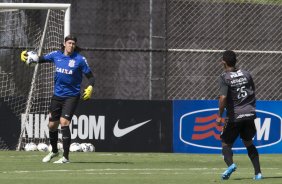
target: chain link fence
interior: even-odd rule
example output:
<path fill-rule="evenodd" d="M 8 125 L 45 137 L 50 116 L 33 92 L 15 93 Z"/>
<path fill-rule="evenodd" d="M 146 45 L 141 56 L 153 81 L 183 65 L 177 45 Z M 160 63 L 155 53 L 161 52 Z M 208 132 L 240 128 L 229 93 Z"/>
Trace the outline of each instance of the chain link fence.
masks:
<path fill-rule="evenodd" d="M 250 71 L 255 81 L 257 89 L 257 98 L 261 100 L 282 100 L 281 87 L 280 63 L 282 55 L 282 25 L 281 21 L 282 15 L 282 0 L 141 0 L 61 0 L 59 3 L 71 3 L 72 7 L 71 32 L 78 37 L 78 45 L 83 48 L 82 54 L 87 58 L 96 78 L 95 93 L 92 98 L 101 99 L 167 100 L 180 99 L 217 99 L 218 93 L 218 76 L 224 71 L 220 63 L 222 52 L 227 49 L 234 50 L 238 53 L 238 67 Z M 46 3 L 58 3 L 57 0 L 5 0 L 5 2 Z M 84 80 L 82 88 L 86 86 Z"/>
<path fill-rule="evenodd" d="M 161 0 L 99 0 L 91 1 L 83 0 L 81 1 L 72 1 L 72 12 L 76 11 L 76 15 L 73 15 L 72 24 L 77 26 L 72 26 L 72 32 L 78 36 L 80 46 L 84 49 L 83 53 L 87 57 L 88 61 L 94 72 L 96 79 L 95 94 L 94 98 L 105 99 L 130 99 L 135 100 L 158 99 L 164 99 L 165 89 L 164 85 L 165 81 L 165 23 L 165 1 Z M 91 20 L 85 20 L 81 17 L 91 17 Z"/>
<path fill-rule="evenodd" d="M 245 1 L 201 0 L 167 0 L 167 47 L 168 47 L 166 76 L 167 78 L 167 99 L 217 99 L 218 95 L 218 77 L 223 71 L 223 67 L 220 62 L 222 57 L 222 51 L 227 49 L 236 51 L 238 55 L 238 62 L 237 67 L 250 71 L 256 84 L 257 92 L 257 98 L 261 100 L 281 100 L 281 73 L 280 75 L 282 55 L 281 48 L 282 40 L 282 26 L 281 22 L 282 10 L 282 1 L 251 0 Z"/>

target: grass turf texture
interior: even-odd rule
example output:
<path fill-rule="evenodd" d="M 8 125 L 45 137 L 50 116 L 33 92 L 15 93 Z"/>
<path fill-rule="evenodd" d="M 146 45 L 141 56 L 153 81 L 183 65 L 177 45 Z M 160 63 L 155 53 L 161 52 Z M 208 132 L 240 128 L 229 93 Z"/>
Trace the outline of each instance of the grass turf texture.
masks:
<path fill-rule="evenodd" d="M 208 155 L 160 153 L 70 153 L 71 163 L 65 164 L 42 163 L 41 160 L 46 154 L 41 152 L 27 152 L 5 151 L 0 151 L 0 184 L 62 184 L 66 183 L 71 184 L 84 183 L 107 184 L 172 184 L 191 183 L 195 184 L 220 183 L 242 183 L 246 184 L 255 182 L 262 183 L 281 184 L 282 178 L 282 155 L 275 154 L 271 155 L 261 155 L 261 162 L 264 179 L 261 181 L 252 181 L 253 171 L 252 166 L 246 154 L 235 155 L 234 158 L 238 167 L 237 171 L 232 174 L 231 178 L 227 181 L 222 181 L 220 177 L 226 168 L 221 156 L 216 154 Z"/>

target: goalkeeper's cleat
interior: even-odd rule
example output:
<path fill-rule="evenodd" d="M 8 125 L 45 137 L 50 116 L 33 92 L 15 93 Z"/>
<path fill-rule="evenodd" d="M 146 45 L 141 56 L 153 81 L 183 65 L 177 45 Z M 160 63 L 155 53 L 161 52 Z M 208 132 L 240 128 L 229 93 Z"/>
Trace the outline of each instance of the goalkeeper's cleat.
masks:
<path fill-rule="evenodd" d="M 41 162 L 47 163 L 45 162 L 50 162 L 51 159 L 55 157 L 59 156 L 59 152 L 55 153 L 51 152 L 41 160 L 43 161 Z"/>
<path fill-rule="evenodd" d="M 21 53 L 21 61 L 26 62 L 28 58 L 27 50 L 23 51 Z"/>
<path fill-rule="evenodd" d="M 90 99 L 93 91 L 93 88 L 90 84 L 84 91 L 83 96 L 83 100 L 87 100 Z"/>
<path fill-rule="evenodd" d="M 60 164 L 69 163 L 71 162 L 63 156 L 63 157 L 58 160 L 52 163 Z"/>
<path fill-rule="evenodd" d="M 233 164 L 228 167 L 226 171 L 222 174 L 222 179 L 224 180 L 228 180 L 231 175 L 235 170 L 236 172 L 237 167 L 236 164 L 233 163 Z"/>
<path fill-rule="evenodd" d="M 259 180 L 263 179 L 263 177 L 261 173 L 257 173 L 259 174 L 255 175 L 253 179 L 255 180 Z"/>

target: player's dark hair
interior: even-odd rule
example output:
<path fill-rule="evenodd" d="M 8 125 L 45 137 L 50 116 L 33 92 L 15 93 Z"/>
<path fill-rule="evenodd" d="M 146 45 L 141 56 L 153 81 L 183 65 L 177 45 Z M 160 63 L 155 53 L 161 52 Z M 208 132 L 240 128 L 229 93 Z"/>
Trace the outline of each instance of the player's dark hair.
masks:
<path fill-rule="evenodd" d="M 73 35 L 68 35 L 67 37 L 66 35 L 64 42 L 65 40 L 65 42 L 69 40 L 73 40 L 73 41 L 77 42 L 77 38 Z"/>
<path fill-rule="evenodd" d="M 77 42 L 77 38 L 73 35 L 69 35 L 65 37 L 64 42 L 67 42 L 69 40 L 74 40 L 72 41 Z M 81 50 L 81 48 L 80 47 L 76 45 L 74 51 L 76 52 L 80 52 Z M 63 52 L 65 48 L 64 44 L 61 44 L 61 49 Z"/>
<path fill-rule="evenodd" d="M 223 61 L 225 61 L 228 66 L 233 67 L 235 66 L 237 61 L 235 52 L 230 50 L 227 50 L 223 52 Z"/>

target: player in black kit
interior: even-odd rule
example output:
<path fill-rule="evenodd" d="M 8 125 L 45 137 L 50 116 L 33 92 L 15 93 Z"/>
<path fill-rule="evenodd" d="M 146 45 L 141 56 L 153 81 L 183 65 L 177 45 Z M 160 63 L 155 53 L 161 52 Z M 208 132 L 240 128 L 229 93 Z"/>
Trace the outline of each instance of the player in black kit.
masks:
<path fill-rule="evenodd" d="M 222 62 L 224 66 L 225 71 L 220 75 L 219 80 L 220 91 L 219 98 L 219 110 L 217 120 L 217 125 L 220 126 L 222 121 L 222 117 L 225 107 L 227 111 L 227 115 L 225 120 L 223 129 L 221 134 L 222 148 L 222 153 L 224 157 L 224 160 L 228 167 L 226 171 L 222 175 L 222 179 L 225 180 L 229 179 L 230 175 L 235 171 L 237 167 L 235 163 L 233 163 L 233 155 L 232 148 L 233 144 L 239 135 L 247 149 L 248 155 L 254 167 L 255 175 L 253 179 L 258 180 L 262 179 L 261 169 L 260 168 L 259 155 L 257 150 L 253 143 L 252 139 L 256 133 L 256 129 L 254 121 L 256 117 L 255 106 L 256 108 L 255 88 L 254 83 L 252 77 L 249 72 L 239 69 L 235 67 L 237 61 L 235 52 L 228 50 L 223 53 Z"/>

